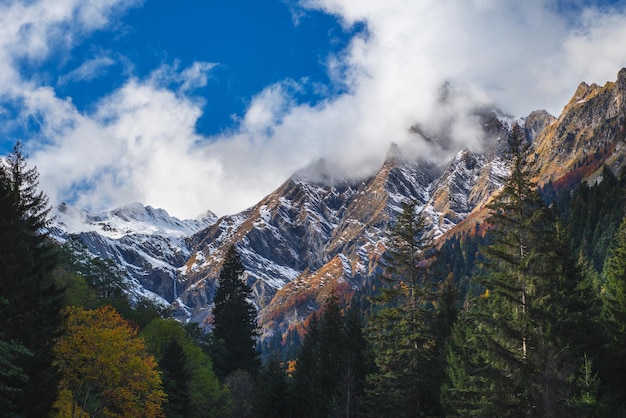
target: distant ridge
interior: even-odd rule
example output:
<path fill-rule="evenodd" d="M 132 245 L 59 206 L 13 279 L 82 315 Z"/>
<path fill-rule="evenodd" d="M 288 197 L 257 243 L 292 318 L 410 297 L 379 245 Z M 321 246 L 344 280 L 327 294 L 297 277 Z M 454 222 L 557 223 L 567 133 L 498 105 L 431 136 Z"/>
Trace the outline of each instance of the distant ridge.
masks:
<path fill-rule="evenodd" d="M 282 337 L 300 326 L 312 312 L 318 309 L 331 291 L 347 299 L 380 271 L 380 261 L 386 247 L 386 231 L 398 214 L 402 200 L 416 200 L 427 216 L 431 235 L 442 238 L 471 229 L 486 216 L 485 205 L 500 188 L 502 177 L 507 174 L 506 141 L 513 120 L 495 111 L 481 109 L 479 113 L 485 136 L 483 151 L 460 149 L 447 164 L 441 166 L 407 157 L 398 145 L 391 144 L 384 162 L 376 174 L 357 181 L 347 181 L 324 159 L 299 171 L 254 206 L 239 213 L 218 218 L 212 215 L 192 221 L 182 221 L 171 217 L 164 211 L 137 204 L 96 215 L 59 207 L 57 235 L 77 234 L 93 253 L 114 260 L 124 268 L 134 283 L 177 307 L 179 318 L 210 326 L 212 298 L 224 254 L 229 245 L 236 245 L 246 270 L 245 279 L 252 288 L 263 339 Z M 581 84 L 558 118 L 543 111 L 536 111 L 517 121 L 524 127 L 531 150 L 533 169 L 540 185 L 560 190 L 573 187 L 581 181 L 601 181 L 601 169 L 606 165 L 615 171 L 626 165 L 626 69 L 621 69 L 616 80 L 602 86 Z M 177 286 L 176 301 L 173 290 L 174 282 Z"/>

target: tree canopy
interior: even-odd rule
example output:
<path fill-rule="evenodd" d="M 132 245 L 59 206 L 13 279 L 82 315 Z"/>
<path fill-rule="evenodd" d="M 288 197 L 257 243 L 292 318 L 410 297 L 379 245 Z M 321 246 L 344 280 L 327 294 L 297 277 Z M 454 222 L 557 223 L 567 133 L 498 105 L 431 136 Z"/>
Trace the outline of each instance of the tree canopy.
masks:
<path fill-rule="evenodd" d="M 163 417 L 162 406 L 166 396 L 161 387 L 161 378 L 156 368 L 157 364 L 154 358 L 148 354 L 143 339 L 138 337 L 137 330 L 133 328 L 111 306 L 103 306 L 90 311 L 79 307 L 68 307 L 67 312 L 67 323 L 65 333 L 55 346 L 55 352 L 58 364 L 62 371 L 61 389 L 63 393 L 56 405 L 60 416 L 65 416 L 69 410 L 72 417 L 80 416 L 80 410 L 93 416 L 118 417 L 140 416 L 147 417 Z"/>
<path fill-rule="evenodd" d="M 259 365 L 259 357 L 256 348 L 256 337 L 257 333 L 256 318 L 256 310 L 249 300 L 251 293 L 251 289 L 243 279 L 244 269 L 235 246 L 231 246 L 225 254 L 224 262 L 219 276 L 218 285 L 214 299 L 214 307 L 213 312 L 214 320 L 213 335 L 215 339 L 223 342 L 226 354 L 223 364 L 216 364 L 218 371 L 225 376 L 236 370 L 243 370 L 255 374 Z"/>
<path fill-rule="evenodd" d="M 21 146 L 18 142 L 11 152 L 0 164 L 0 301 L 0 338 L 5 338 L 7 354 L 13 357 L 11 364 L 20 369 L 20 373 L 15 369 L 7 375 L 0 372 L 0 385 L 15 389 L 11 394 L 13 406 L 24 416 L 40 417 L 46 415 L 55 399 L 59 375 L 53 364 L 52 345 L 59 332 L 62 321 L 63 291 L 57 287 L 52 273 L 55 263 L 54 247 L 46 232 L 49 211 L 47 198 L 38 188 L 38 171 L 34 168 L 28 168 Z"/>

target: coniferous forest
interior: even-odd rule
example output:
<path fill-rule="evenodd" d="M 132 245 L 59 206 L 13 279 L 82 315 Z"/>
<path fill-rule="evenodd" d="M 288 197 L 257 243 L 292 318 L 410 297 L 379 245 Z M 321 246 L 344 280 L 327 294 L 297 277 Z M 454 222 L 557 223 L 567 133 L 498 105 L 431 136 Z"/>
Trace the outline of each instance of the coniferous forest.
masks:
<path fill-rule="evenodd" d="M 370 281 L 346 304 L 335 294 L 306 322 L 306 332 L 294 349 L 259 352 L 255 310 L 250 301 L 251 290 L 241 278 L 244 270 L 235 246 L 229 249 L 218 281 L 211 332 L 171 319 L 171 313 L 148 300 L 129 300 L 124 275 L 112 262 L 90 256 L 76 238 L 54 243 L 46 231 L 49 208 L 45 194 L 38 190 L 37 169 L 28 169 L 19 143 L 0 168 L 0 411 L 6 417 L 545 417 L 626 417 L 626 220 L 625 215 L 626 174 L 616 175 L 606 168 L 600 183 L 556 191 L 550 183 L 538 189 L 528 163 L 526 143 L 519 126 L 514 125 L 509 141 L 510 173 L 501 192 L 490 202 L 488 219 L 467 233 L 436 242 L 430 239 L 416 202 L 406 201 L 397 220 L 390 228 L 383 273 Z"/>

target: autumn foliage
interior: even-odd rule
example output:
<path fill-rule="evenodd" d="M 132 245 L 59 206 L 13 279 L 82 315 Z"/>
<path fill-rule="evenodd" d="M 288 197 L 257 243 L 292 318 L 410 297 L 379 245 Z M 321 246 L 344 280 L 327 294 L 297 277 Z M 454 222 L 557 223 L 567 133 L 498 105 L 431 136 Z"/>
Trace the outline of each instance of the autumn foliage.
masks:
<path fill-rule="evenodd" d="M 132 327 L 111 306 L 104 306 L 93 310 L 87 310 L 77 307 L 68 307 L 66 331 L 55 347 L 58 365 L 62 372 L 61 394 L 56 404 L 58 416 L 84 417 L 89 416 L 122 417 L 163 417 L 162 406 L 166 396 L 161 387 L 161 381 L 154 358 L 147 354 L 144 341 L 137 336 L 137 330 Z"/>

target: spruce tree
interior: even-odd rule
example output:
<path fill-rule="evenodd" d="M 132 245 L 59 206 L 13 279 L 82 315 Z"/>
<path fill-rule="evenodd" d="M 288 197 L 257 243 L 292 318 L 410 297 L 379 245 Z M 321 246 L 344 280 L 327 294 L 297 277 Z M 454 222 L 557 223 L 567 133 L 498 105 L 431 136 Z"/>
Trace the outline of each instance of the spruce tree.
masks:
<path fill-rule="evenodd" d="M 362 325 L 358 316 L 354 312 L 347 316 L 343 313 L 337 296 L 333 294 L 326 301 L 320 316 L 313 314 L 309 323 L 306 335 L 296 362 L 296 367 L 291 388 L 292 411 L 294 416 L 307 417 L 334 416 L 351 417 L 358 416 L 364 378 L 367 368 L 364 355 L 365 343 L 362 333 Z"/>
<path fill-rule="evenodd" d="M 0 410 L 7 413 L 16 409 L 13 400 L 15 394 L 20 391 L 20 386 L 29 378 L 24 373 L 21 367 L 16 362 L 18 359 L 32 355 L 19 341 L 12 340 L 8 341 L 0 334 Z M 0 305 L 4 305 L 6 301 L 0 298 Z"/>
<path fill-rule="evenodd" d="M 582 281 L 578 267 L 572 260 L 565 236 L 560 230 L 554 212 L 544 205 L 535 185 L 527 160 L 527 151 L 520 126 L 514 125 L 510 139 L 511 157 L 511 174 L 505 179 L 503 189 L 490 206 L 491 214 L 489 218 L 491 243 L 482 249 L 486 260 L 483 268 L 484 274 L 476 279 L 483 289 L 482 295 L 471 302 L 453 331 L 448 358 L 449 383 L 444 389 L 444 400 L 449 413 L 470 416 L 564 416 L 567 412 L 566 401 L 571 394 L 569 380 L 575 367 L 567 345 L 583 344 L 575 339 L 581 335 L 571 330 L 581 325 L 572 323 L 586 306 L 574 291 Z"/>
<path fill-rule="evenodd" d="M 626 383 L 624 379 L 626 372 L 626 216 L 620 226 L 615 237 L 614 245 L 606 261 L 603 272 L 604 279 L 603 310 L 603 316 L 609 338 L 605 351 L 609 360 L 607 372 L 605 378 L 609 384 L 608 388 L 615 399 L 614 403 L 618 405 L 622 412 L 626 411 Z"/>
<path fill-rule="evenodd" d="M 38 188 L 38 174 L 35 168 L 28 168 L 19 142 L 0 165 L 0 297 L 8 302 L 0 308 L 0 334 L 9 341 L 16 341 L 33 355 L 17 355 L 14 362 L 28 378 L 24 383 L 19 377 L 12 386 L 21 389 L 15 394 L 14 403 L 21 416 L 41 417 L 49 414 L 55 399 L 60 376 L 53 364 L 52 346 L 59 333 L 62 322 L 63 291 L 56 287 L 52 273 L 55 263 L 53 245 L 46 234 L 47 218 L 49 210 L 47 197 Z"/>
<path fill-rule="evenodd" d="M 416 210 L 416 202 L 404 202 L 398 219 L 391 232 L 386 259 L 387 274 L 383 278 L 384 286 L 380 294 L 373 301 L 374 314 L 370 319 L 367 332 L 377 370 L 367 377 L 366 393 L 367 411 L 372 416 L 420 416 L 428 414 L 436 414 L 440 411 L 438 378 L 443 374 L 438 368 L 438 339 L 436 334 L 439 330 L 435 308 L 438 297 L 437 289 L 429 276 L 428 252 L 431 248 L 430 241 L 425 235 L 425 220 Z"/>
<path fill-rule="evenodd" d="M 257 329 L 256 324 L 256 311 L 254 307 L 249 301 L 251 290 L 242 277 L 244 269 L 235 246 L 231 246 L 226 253 L 214 299 L 214 307 L 213 311 L 214 319 L 213 337 L 224 342 L 225 355 L 222 364 L 216 364 L 216 368 L 224 377 L 236 370 L 242 370 L 255 374 L 259 366 L 259 359 L 256 344 Z"/>

